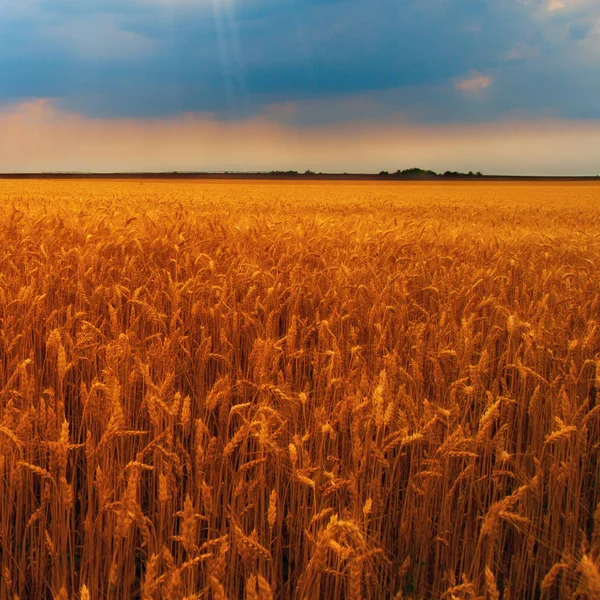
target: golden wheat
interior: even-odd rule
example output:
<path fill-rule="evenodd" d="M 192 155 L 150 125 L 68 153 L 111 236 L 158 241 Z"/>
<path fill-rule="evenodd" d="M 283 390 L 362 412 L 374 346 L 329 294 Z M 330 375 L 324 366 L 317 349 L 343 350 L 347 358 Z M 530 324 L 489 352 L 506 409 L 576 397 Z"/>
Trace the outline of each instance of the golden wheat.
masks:
<path fill-rule="evenodd" d="M 600 545 L 599 403 L 600 375 L 600 206 L 597 185 L 417 184 L 317 184 L 127 181 L 0 181 L 0 599 L 29 598 L 255 599 L 512 598 L 598 597 Z"/>

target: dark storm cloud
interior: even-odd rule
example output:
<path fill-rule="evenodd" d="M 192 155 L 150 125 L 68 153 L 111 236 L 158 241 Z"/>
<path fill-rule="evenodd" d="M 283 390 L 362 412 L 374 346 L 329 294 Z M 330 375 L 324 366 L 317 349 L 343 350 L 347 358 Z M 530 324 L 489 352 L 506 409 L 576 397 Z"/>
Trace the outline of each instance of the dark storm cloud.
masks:
<path fill-rule="evenodd" d="M 375 121 L 402 118 L 428 122 L 455 122 L 495 120 L 511 114 L 573 118 L 600 118 L 600 106 L 595 100 L 600 92 L 599 15 L 594 3 L 583 1 L 399 0 L 170 0 L 91 1 L 0 0 L 0 103 L 8 104 L 31 98 L 51 98 L 64 109 L 98 117 L 166 117 L 188 112 L 213 114 L 218 119 L 247 118 L 265 114 L 299 126 L 347 120 Z"/>

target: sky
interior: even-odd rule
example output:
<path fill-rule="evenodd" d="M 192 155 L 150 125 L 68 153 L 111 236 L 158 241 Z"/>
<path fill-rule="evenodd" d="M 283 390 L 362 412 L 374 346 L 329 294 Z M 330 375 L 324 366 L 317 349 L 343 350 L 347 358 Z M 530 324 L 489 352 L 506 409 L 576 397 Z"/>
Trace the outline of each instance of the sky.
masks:
<path fill-rule="evenodd" d="M 300 170 L 348 172 L 373 172 L 418 167 L 439 170 L 481 171 L 485 173 L 592 175 L 600 174 L 600 0 L 85 0 L 0 0 L 0 172 L 53 171 L 199 171 Z"/>

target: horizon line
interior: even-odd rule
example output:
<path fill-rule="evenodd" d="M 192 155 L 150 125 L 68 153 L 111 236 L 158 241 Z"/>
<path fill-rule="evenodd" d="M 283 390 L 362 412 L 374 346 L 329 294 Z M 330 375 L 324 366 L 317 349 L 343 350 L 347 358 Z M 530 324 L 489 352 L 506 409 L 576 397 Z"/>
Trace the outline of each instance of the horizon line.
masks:
<path fill-rule="evenodd" d="M 471 181 L 494 180 L 544 180 L 583 181 L 600 180 L 600 175 L 543 175 L 481 174 L 456 172 L 434 173 L 419 175 L 402 174 L 402 172 L 382 172 L 378 173 L 358 172 L 301 172 L 293 170 L 255 171 L 234 171 L 230 170 L 206 171 L 171 171 L 60 171 L 0 172 L 0 179 L 69 178 L 82 178 L 168 178 L 209 179 L 213 178 L 234 179 L 246 178 L 255 179 L 312 179 L 317 180 L 334 179 L 351 180 L 406 181 L 466 180 Z"/>

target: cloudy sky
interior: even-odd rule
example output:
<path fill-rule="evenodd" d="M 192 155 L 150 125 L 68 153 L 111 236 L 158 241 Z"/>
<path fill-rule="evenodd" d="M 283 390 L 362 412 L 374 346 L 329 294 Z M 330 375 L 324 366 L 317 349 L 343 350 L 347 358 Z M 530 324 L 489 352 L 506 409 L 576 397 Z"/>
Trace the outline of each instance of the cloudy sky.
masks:
<path fill-rule="evenodd" d="M 600 174 L 600 0 L 85 0 L 0 0 L 0 171 L 253 170 L 379 171 L 416 166 L 438 169 L 480 170 L 487 173 Z"/>

